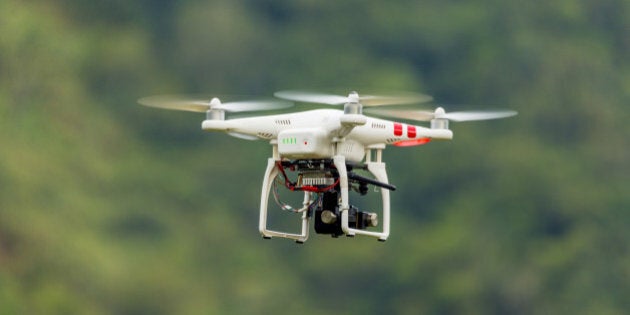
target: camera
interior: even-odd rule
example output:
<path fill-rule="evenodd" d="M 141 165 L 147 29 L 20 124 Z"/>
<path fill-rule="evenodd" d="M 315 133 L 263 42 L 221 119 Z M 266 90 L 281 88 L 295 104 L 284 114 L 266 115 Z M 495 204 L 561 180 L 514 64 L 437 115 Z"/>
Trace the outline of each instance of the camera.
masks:
<path fill-rule="evenodd" d="M 339 199 L 337 191 L 330 191 L 324 193 L 315 208 L 314 215 L 315 224 L 314 225 L 315 232 L 319 234 L 329 234 L 333 237 L 337 237 L 344 234 L 341 225 L 341 215 L 339 207 Z M 357 229 L 365 229 L 369 227 L 376 227 L 378 224 L 378 217 L 376 213 L 361 211 L 356 207 L 351 204 L 348 213 L 348 219 L 349 227 Z"/>

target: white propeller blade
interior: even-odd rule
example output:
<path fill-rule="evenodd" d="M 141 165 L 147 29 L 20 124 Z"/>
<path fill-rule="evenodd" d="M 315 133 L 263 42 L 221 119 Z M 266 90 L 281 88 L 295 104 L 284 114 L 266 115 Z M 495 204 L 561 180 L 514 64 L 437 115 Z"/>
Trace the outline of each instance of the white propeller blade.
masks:
<path fill-rule="evenodd" d="M 280 91 L 275 93 L 274 92 L 274 96 L 284 99 L 294 101 L 325 104 L 332 105 L 340 105 L 348 102 L 349 101 L 348 97 L 335 95 L 332 95 L 314 92 L 300 91 Z"/>
<path fill-rule="evenodd" d="M 348 96 L 343 96 L 307 91 L 280 91 L 273 94 L 277 97 L 288 100 L 301 102 L 314 103 L 333 105 L 342 105 L 346 103 L 352 103 L 359 102 L 365 106 L 373 106 L 396 105 L 413 104 L 427 102 L 433 99 L 431 97 L 426 95 L 411 93 L 404 93 L 396 95 L 359 95 L 355 92 L 351 92 Z"/>
<path fill-rule="evenodd" d="M 455 112 L 447 113 L 441 118 L 445 118 L 454 121 L 459 122 L 468 121 L 487 120 L 505 118 L 517 115 L 517 111 L 507 110 L 502 110 L 500 111 L 479 111 L 459 112 Z"/>
<path fill-rule="evenodd" d="M 220 109 L 229 112 L 259 111 L 264 110 L 271 110 L 291 107 L 293 104 L 289 102 L 277 100 L 262 100 L 240 101 L 221 103 L 218 98 L 210 98 L 204 99 L 200 97 L 193 97 L 182 95 L 159 95 L 140 98 L 137 103 L 147 106 L 166 109 L 179 110 L 197 112 L 205 112 L 211 109 Z"/>
<path fill-rule="evenodd" d="M 293 103 L 283 101 L 275 100 L 253 100 L 251 101 L 242 101 L 223 103 L 216 107 L 213 107 L 213 109 L 221 109 L 225 110 L 229 112 L 242 112 L 251 111 L 270 110 L 286 108 L 291 107 Z"/>
<path fill-rule="evenodd" d="M 374 109 L 366 110 L 366 112 L 376 115 L 418 121 L 429 121 L 433 119 L 446 119 L 458 122 L 468 121 L 487 120 L 505 118 L 517 115 L 517 112 L 512 110 L 473 111 L 467 111 L 446 113 L 443 108 L 439 107 L 433 112 L 424 110 L 386 110 Z"/>
<path fill-rule="evenodd" d="M 434 112 L 422 110 L 398 110 L 376 109 L 370 109 L 366 110 L 363 110 L 367 113 L 382 116 L 403 119 L 421 121 L 429 121 L 434 118 Z"/>

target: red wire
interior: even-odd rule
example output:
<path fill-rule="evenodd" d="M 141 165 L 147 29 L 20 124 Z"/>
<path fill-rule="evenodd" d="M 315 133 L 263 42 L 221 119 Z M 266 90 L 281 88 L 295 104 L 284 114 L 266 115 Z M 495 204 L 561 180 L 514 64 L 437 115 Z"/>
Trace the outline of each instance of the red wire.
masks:
<path fill-rule="evenodd" d="M 276 163 L 276 167 L 278 167 L 285 180 L 285 184 L 286 188 L 292 191 L 296 190 L 295 189 L 295 185 L 294 185 L 289 181 L 287 176 L 284 170 L 284 168 L 281 161 L 277 161 Z"/>
<path fill-rule="evenodd" d="M 314 186 L 302 186 L 300 189 L 304 191 L 307 191 L 320 193 L 328 191 L 332 189 L 339 184 L 339 179 L 337 179 L 332 185 L 322 188 L 318 188 Z"/>

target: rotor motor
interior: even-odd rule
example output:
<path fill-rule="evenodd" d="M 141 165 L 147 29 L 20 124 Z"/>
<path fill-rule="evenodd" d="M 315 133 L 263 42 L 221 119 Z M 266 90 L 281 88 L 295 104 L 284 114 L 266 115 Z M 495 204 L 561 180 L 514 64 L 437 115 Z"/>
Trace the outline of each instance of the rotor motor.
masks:
<path fill-rule="evenodd" d="M 356 114 L 361 115 L 362 113 L 362 106 L 359 102 L 359 96 L 357 92 L 356 91 L 352 91 L 348 96 L 348 102 L 344 104 L 344 114 Z"/>
<path fill-rule="evenodd" d="M 435 110 L 434 117 L 430 122 L 431 124 L 431 129 L 449 129 L 449 120 L 444 116 L 446 115 L 445 110 L 441 107 L 439 107 Z"/>
<path fill-rule="evenodd" d="M 206 119 L 209 120 L 225 120 L 225 110 L 221 109 L 211 109 L 206 112 Z"/>
<path fill-rule="evenodd" d="M 446 119 L 432 119 L 431 122 L 431 129 L 449 129 L 449 121 Z"/>

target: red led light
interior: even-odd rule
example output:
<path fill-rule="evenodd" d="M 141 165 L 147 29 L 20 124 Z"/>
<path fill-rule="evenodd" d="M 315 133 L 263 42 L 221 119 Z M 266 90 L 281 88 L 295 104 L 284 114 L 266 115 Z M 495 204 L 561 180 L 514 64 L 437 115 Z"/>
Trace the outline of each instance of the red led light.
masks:
<path fill-rule="evenodd" d="M 401 123 L 394 123 L 394 135 L 397 136 L 402 136 L 403 132 L 403 127 Z"/>
<path fill-rule="evenodd" d="M 416 146 L 425 144 L 431 141 L 431 139 L 429 138 L 417 138 L 419 139 L 407 140 L 406 140 L 395 142 L 392 144 L 395 146 L 401 147 Z"/>
<path fill-rule="evenodd" d="M 410 138 L 415 138 L 416 136 L 416 128 L 415 126 L 407 125 L 407 136 Z"/>

